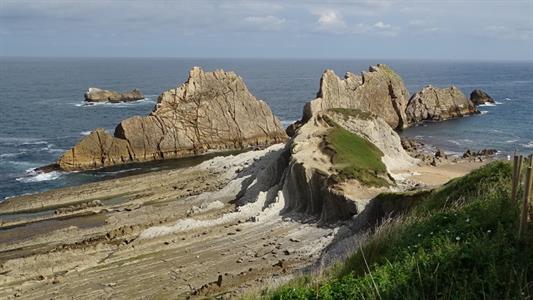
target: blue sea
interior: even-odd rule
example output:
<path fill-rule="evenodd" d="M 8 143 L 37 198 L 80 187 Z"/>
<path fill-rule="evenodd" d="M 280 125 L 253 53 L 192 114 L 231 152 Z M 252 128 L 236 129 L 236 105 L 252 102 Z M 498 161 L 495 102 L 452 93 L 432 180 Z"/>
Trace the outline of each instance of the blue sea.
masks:
<path fill-rule="evenodd" d="M 322 72 L 329 68 L 341 75 L 348 71 L 357 73 L 368 68 L 370 64 L 387 63 L 400 74 L 411 94 L 428 84 L 444 87 L 452 84 L 457 86 L 468 96 L 473 89 L 482 88 L 498 101 L 496 105 L 479 107 L 483 114 L 439 123 L 428 124 L 405 130 L 402 135 L 416 138 L 451 152 L 462 152 L 467 149 L 495 148 L 503 155 L 514 151 L 533 152 L 533 62 L 410 61 L 406 60 L 309 60 L 287 59 L 202 59 L 158 58 L 0 58 L 0 201 L 7 197 L 90 182 L 154 170 L 194 165 L 204 158 L 198 158 L 124 166 L 89 172 L 33 174 L 33 168 L 53 163 L 62 152 L 70 148 L 81 138 L 95 128 L 101 127 L 112 131 L 119 121 L 133 115 L 146 115 L 151 111 L 160 93 L 185 81 L 191 67 L 197 65 L 207 70 L 222 69 L 235 71 L 242 77 L 253 94 L 269 103 L 274 113 L 287 125 L 300 118 L 304 103 L 315 98 Z M 146 94 L 146 99 L 132 103 L 83 106 L 83 94 L 89 86 L 122 91 L 138 88 Z"/>

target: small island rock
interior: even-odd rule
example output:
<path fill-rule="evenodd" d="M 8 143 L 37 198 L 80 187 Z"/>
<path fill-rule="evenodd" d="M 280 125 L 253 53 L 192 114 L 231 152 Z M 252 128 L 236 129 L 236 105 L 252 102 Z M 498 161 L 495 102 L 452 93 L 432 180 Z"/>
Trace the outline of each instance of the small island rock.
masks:
<path fill-rule="evenodd" d="M 129 92 L 119 93 L 115 91 L 106 90 L 92 87 L 85 92 L 84 97 L 86 102 L 112 102 L 114 103 L 119 102 L 123 102 L 134 101 L 144 99 L 144 95 L 141 91 L 137 89 L 133 89 L 133 90 Z"/>
<path fill-rule="evenodd" d="M 446 88 L 439 88 L 428 85 L 413 95 L 409 100 L 406 111 L 407 117 L 409 124 L 414 124 L 425 121 L 442 121 L 453 118 L 466 116 L 472 114 L 479 113 L 475 106 L 457 87 L 453 86 Z"/>
<path fill-rule="evenodd" d="M 487 103 L 495 103 L 495 101 L 492 97 L 482 90 L 478 89 L 476 89 L 472 91 L 470 95 L 470 100 L 476 105 L 481 105 Z"/>

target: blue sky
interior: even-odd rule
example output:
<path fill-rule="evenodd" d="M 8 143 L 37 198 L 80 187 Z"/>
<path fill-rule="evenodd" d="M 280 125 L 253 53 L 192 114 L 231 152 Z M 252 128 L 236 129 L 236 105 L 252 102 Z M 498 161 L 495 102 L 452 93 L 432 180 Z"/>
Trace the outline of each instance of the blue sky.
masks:
<path fill-rule="evenodd" d="M 174 57 L 248 57 L 333 58 L 475 59 L 490 60 L 533 60 L 533 0 L 466 0 L 462 1 L 366 0 L 290 0 L 200 0 L 194 1 L 84 0 L 0 0 L 0 56 Z"/>

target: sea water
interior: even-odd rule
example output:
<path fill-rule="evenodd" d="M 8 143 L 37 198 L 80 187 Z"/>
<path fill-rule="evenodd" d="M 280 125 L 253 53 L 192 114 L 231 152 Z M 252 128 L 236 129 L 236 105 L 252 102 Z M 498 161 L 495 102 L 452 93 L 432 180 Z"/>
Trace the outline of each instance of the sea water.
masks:
<path fill-rule="evenodd" d="M 96 171 L 71 173 L 55 172 L 40 174 L 33 172 L 33 168 L 53 163 L 58 156 L 95 128 L 104 128 L 112 132 L 120 120 L 135 115 L 147 115 L 152 109 L 160 93 L 185 81 L 192 66 L 200 66 L 207 71 L 217 69 L 232 70 L 242 77 L 251 92 L 258 98 L 267 102 L 284 126 L 300 118 L 304 103 L 315 98 L 324 69 L 332 69 L 341 77 L 348 71 L 358 73 L 373 64 L 387 63 L 401 75 L 411 94 L 428 84 L 441 87 L 456 85 L 468 96 L 473 89 L 482 88 L 496 100 L 496 104 L 480 106 L 481 114 L 440 123 L 425 124 L 405 130 L 402 135 L 420 139 L 447 151 L 459 153 L 468 149 L 496 148 L 502 155 L 514 151 L 533 152 L 533 62 L 410 61 L 406 60 L 328 60 L 260 59 L 124 58 L 0 58 L 0 201 L 7 197 L 155 170 L 193 165 L 202 159 L 191 159 L 122 166 Z M 130 103 L 84 105 L 83 94 L 90 86 L 126 92 L 136 87 L 146 95 L 145 99 Z"/>

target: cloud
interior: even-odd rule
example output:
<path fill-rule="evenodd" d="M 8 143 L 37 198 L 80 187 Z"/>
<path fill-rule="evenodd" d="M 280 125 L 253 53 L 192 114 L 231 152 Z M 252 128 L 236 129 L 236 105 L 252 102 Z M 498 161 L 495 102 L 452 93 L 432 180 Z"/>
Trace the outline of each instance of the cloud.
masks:
<path fill-rule="evenodd" d="M 525 27 L 512 27 L 501 25 L 491 25 L 487 26 L 481 30 L 481 35 L 483 36 L 496 37 L 501 39 L 510 40 L 519 40 L 526 41 L 533 40 L 533 29 Z"/>
<path fill-rule="evenodd" d="M 286 22 L 286 19 L 277 17 L 275 16 L 269 15 L 267 16 L 249 16 L 244 18 L 244 23 L 249 26 L 255 27 L 260 30 L 269 31 L 280 30 Z"/>
<path fill-rule="evenodd" d="M 389 29 L 393 27 L 390 24 L 386 24 L 381 21 L 380 21 L 376 23 L 372 26 L 379 29 Z"/>
<path fill-rule="evenodd" d="M 319 31 L 323 31 L 337 33 L 341 33 L 345 31 L 347 27 L 346 23 L 343 18 L 341 14 L 333 10 L 326 10 L 319 13 L 317 22 Z"/>

